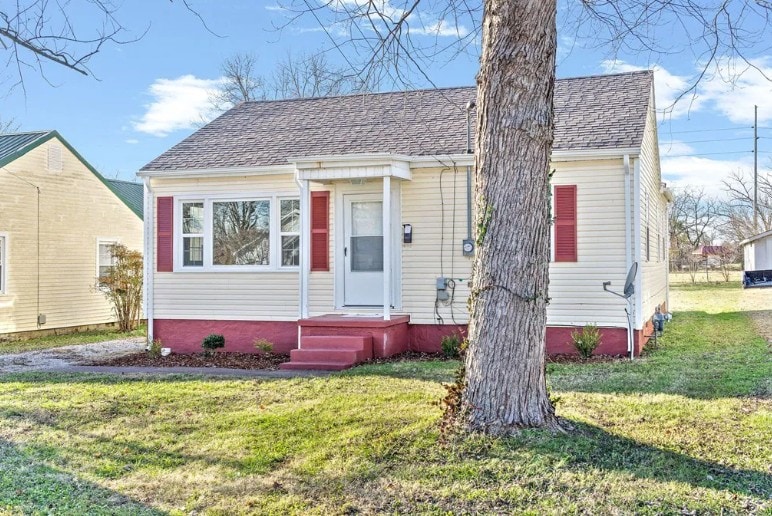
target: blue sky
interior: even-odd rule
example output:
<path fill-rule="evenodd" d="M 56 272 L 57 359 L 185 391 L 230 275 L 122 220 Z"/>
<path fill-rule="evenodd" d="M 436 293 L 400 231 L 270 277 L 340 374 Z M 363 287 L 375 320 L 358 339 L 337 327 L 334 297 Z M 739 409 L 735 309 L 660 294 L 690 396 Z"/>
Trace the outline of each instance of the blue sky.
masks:
<path fill-rule="evenodd" d="M 139 41 L 124 45 L 108 45 L 88 63 L 96 78 L 87 77 L 53 66 L 45 66 L 45 80 L 39 72 L 29 71 L 24 74 L 24 89 L 15 88 L 1 100 L 1 119 L 13 118 L 25 130 L 56 129 L 87 159 L 106 176 L 132 180 L 140 167 L 195 130 L 195 124 L 209 108 L 208 91 L 217 84 L 222 60 L 238 52 L 251 52 L 257 56 L 261 75 L 270 75 L 277 61 L 290 52 L 295 54 L 329 48 L 329 42 L 312 18 L 299 20 L 279 32 L 273 27 L 285 22 L 287 14 L 273 2 L 196 0 L 191 2 L 218 37 L 207 31 L 196 17 L 184 10 L 179 2 L 154 1 L 126 2 L 117 16 L 130 31 L 123 36 L 128 39 L 147 31 Z M 763 73 L 772 78 L 772 52 L 762 47 L 750 51 L 761 72 L 751 68 L 732 86 L 717 76 L 701 82 L 694 96 L 687 96 L 661 117 L 660 134 L 663 170 L 666 179 L 675 186 L 700 185 L 717 192 L 722 177 L 735 170 L 750 170 L 751 164 L 753 103 L 759 104 L 759 164 L 764 171 L 772 167 L 772 84 Z M 559 33 L 558 77 L 567 77 L 654 67 L 658 108 L 669 106 L 699 69 L 695 57 L 688 52 L 650 58 L 646 56 L 618 54 L 612 59 L 607 50 L 589 47 L 569 34 Z M 468 54 L 438 61 L 426 70 L 437 86 L 472 85 L 477 68 L 477 54 L 474 49 Z M 73 17 L 85 27 L 92 21 L 87 11 L 74 10 Z M 6 69 L 0 86 L 5 92 L 15 79 L 14 71 Z M 453 35 L 425 36 L 450 41 Z M 415 77 L 416 86 L 429 86 L 425 80 Z M 335 52 L 328 54 L 331 61 L 341 61 Z"/>

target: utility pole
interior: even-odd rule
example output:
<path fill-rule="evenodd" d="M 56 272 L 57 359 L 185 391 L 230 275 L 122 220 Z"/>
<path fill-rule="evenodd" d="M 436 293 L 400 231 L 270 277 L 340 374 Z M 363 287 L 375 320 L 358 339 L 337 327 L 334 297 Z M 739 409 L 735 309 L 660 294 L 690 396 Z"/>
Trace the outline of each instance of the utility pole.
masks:
<path fill-rule="evenodd" d="M 758 227 L 758 119 L 757 117 L 758 107 L 756 104 L 754 107 L 754 170 L 753 201 L 753 230 L 756 234 L 759 232 Z"/>

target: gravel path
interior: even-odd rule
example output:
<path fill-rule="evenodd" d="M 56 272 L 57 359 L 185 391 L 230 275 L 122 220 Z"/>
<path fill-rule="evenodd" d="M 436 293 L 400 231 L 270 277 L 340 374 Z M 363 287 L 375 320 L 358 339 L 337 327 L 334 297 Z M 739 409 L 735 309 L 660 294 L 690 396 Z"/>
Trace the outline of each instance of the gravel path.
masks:
<path fill-rule="evenodd" d="M 115 340 L 96 343 L 67 346 L 52 349 L 31 351 L 12 354 L 0 355 L 0 373 L 26 372 L 55 369 L 60 370 L 97 360 L 112 358 L 142 351 L 145 347 L 145 339 L 141 337 L 136 337 L 125 339 Z"/>

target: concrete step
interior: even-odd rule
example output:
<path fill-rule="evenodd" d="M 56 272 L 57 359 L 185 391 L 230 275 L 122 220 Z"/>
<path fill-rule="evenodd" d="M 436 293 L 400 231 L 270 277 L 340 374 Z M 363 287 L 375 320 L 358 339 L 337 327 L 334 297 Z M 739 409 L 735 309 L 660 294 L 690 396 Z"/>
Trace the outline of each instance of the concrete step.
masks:
<path fill-rule="evenodd" d="M 301 345 L 301 349 L 331 349 L 350 350 L 365 351 L 364 359 L 372 358 L 372 336 L 366 336 L 320 336 L 302 335 L 300 341 Z"/>
<path fill-rule="evenodd" d="M 346 349 L 309 349 L 305 348 L 291 350 L 290 357 L 292 362 L 329 362 L 353 364 L 363 359 L 364 350 Z"/>
<path fill-rule="evenodd" d="M 287 362 L 280 365 L 280 369 L 287 370 L 317 370 L 340 371 L 351 367 L 355 364 L 347 364 L 328 362 Z"/>

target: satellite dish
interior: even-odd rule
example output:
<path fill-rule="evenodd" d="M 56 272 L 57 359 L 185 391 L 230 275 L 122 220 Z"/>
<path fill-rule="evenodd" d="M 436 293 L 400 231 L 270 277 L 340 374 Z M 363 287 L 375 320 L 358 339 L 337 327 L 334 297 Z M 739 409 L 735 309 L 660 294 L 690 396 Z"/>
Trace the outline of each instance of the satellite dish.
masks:
<path fill-rule="evenodd" d="M 634 283 L 638 268 L 638 263 L 634 262 L 628 272 L 625 283 L 624 290 L 624 298 L 630 298 L 634 294 L 635 290 Z"/>

